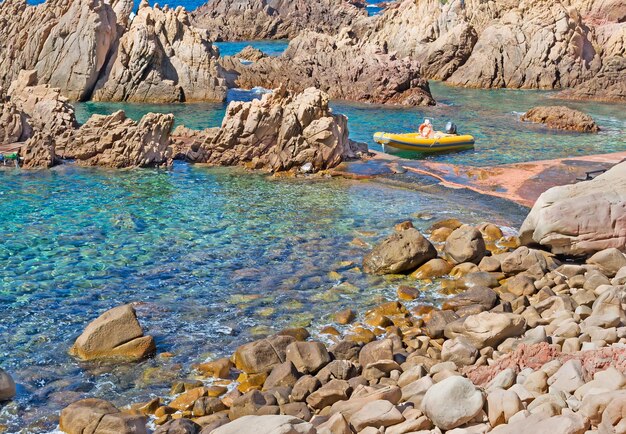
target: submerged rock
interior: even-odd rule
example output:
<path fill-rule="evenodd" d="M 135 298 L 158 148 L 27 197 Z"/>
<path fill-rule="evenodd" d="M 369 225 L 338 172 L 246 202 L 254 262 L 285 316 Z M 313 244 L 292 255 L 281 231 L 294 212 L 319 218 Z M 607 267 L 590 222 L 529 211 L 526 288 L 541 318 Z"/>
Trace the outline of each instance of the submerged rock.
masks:
<path fill-rule="evenodd" d="M 599 131 L 599 127 L 590 116 L 577 110 L 574 110 L 564 106 L 539 106 L 531 109 L 524 114 L 521 118 L 522 121 L 540 123 L 545 124 L 548 128 L 567 130 L 582 132 L 595 132 Z"/>
<path fill-rule="evenodd" d="M 0 402 L 10 400 L 15 396 L 16 392 L 16 386 L 14 381 L 12 377 L 7 372 L 0 368 Z"/>
<path fill-rule="evenodd" d="M 365 2 L 358 0 L 354 1 L 344 0 L 318 0 L 313 2 L 305 0 L 280 1 L 274 0 L 216 0 L 208 2 L 193 12 L 193 20 L 194 24 L 209 31 L 213 39 L 226 41 L 245 40 L 278 39 L 290 39 L 298 35 L 302 30 L 309 29 L 325 33 L 334 33 L 344 26 L 348 26 L 360 19 L 367 17 Z"/>
<path fill-rule="evenodd" d="M 330 108 L 328 95 L 317 89 L 310 88 L 298 94 L 287 91 L 283 86 L 274 91 L 250 102 L 233 102 L 228 106 L 221 128 L 210 129 L 199 132 L 178 128 L 174 133 L 177 142 L 178 154 L 191 161 L 225 166 L 244 165 L 249 168 L 270 170 L 274 172 L 300 168 L 310 162 L 316 171 L 334 167 L 344 160 L 354 158 L 361 152 L 360 146 L 348 139 L 347 120 L 346 116 L 333 114 Z"/>
<path fill-rule="evenodd" d="M 70 350 L 70 354 L 83 360 L 104 359 L 114 359 L 137 360 L 144 358 L 153 354 L 156 350 L 154 339 L 150 336 L 144 336 L 142 328 L 137 319 L 134 308 L 130 305 L 122 305 L 107 311 L 89 324 L 78 338 Z"/>
<path fill-rule="evenodd" d="M 550 249 L 552 253 L 572 255 L 591 254 L 612 247 L 626 251 L 626 163 L 620 163 L 605 173 L 592 180 L 571 185 L 553 187 L 542 194 L 533 207 L 520 229 L 520 238 L 524 244 L 538 244 Z"/>

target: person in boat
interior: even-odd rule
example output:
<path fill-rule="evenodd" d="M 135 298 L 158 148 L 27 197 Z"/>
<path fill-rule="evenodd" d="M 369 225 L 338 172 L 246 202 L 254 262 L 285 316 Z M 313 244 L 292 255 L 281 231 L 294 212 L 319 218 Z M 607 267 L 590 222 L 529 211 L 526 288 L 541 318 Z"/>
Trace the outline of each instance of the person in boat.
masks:
<path fill-rule="evenodd" d="M 419 127 L 419 134 L 424 138 L 429 138 L 433 137 L 434 133 L 434 130 L 431 123 L 429 119 L 424 119 L 424 121 Z"/>

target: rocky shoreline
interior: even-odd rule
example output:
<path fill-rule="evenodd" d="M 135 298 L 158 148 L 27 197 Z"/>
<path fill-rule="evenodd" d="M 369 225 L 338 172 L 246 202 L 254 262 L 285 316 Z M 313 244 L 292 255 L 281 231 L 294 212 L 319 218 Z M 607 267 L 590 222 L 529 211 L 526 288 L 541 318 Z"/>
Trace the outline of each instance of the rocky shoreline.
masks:
<path fill-rule="evenodd" d="M 395 225 L 394 232 L 363 257 L 363 272 L 391 276 L 401 273 L 418 281 L 435 280 L 439 292 L 448 295 L 441 306 L 413 303 L 410 309 L 402 303 L 420 298 L 418 287 L 400 285 L 396 300 L 379 305 L 360 315 L 350 309 L 334 314 L 335 323 L 318 332 L 329 344 L 311 338 L 307 329 L 286 329 L 274 335 L 241 345 L 231 357 L 196 364 L 194 378 L 174 383 L 170 394 L 120 409 L 103 400 L 89 398 L 72 403 L 60 413 L 60 430 L 69 433 L 147 433 L 153 425 L 156 433 L 332 433 L 497 433 L 556 432 L 561 433 L 620 432 L 626 375 L 626 257 L 622 233 L 624 218 L 617 217 L 614 238 L 604 237 L 584 250 L 563 250 L 563 243 L 554 237 L 541 242 L 554 251 L 536 250 L 524 235 L 544 206 L 540 200 L 521 228 L 522 238 L 504 236 L 499 226 L 487 223 L 474 227 L 453 219 L 437 222 L 422 234 L 408 221 Z M 151 336 L 146 336 L 131 305 L 112 309 L 90 323 L 69 351 L 74 357 L 114 362 L 138 360 L 159 352 Z M 16 392 L 9 375 L 0 371 L 0 396 L 7 400 Z M 578 184 L 610 198 L 600 179 Z M 626 162 L 613 169 L 622 170 Z"/>

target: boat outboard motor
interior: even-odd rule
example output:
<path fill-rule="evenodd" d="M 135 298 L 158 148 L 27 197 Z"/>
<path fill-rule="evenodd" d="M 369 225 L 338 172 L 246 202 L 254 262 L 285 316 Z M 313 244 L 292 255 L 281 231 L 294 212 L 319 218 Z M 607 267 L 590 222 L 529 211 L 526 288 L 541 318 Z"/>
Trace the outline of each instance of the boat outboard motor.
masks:
<path fill-rule="evenodd" d="M 446 125 L 445 129 L 447 134 L 456 134 L 457 132 L 457 128 L 455 124 L 453 122 L 449 121 Z"/>

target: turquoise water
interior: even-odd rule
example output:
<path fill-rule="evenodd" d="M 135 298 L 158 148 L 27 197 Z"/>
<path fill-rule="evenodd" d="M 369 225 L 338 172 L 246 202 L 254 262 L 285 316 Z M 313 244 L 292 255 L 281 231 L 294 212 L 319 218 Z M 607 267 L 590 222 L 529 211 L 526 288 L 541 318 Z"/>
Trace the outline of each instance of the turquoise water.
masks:
<path fill-rule="evenodd" d="M 216 42 L 213 44 L 219 47 L 221 56 L 232 56 L 239 53 L 243 49 L 248 46 L 251 46 L 261 51 L 270 56 L 280 56 L 286 49 L 289 43 L 289 40 L 257 40 L 255 41 L 222 42 Z"/>
<path fill-rule="evenodd" d="M 351 103 L 343 101 L 333 101 L 334 111 L 348 115 L 350 136 L 354 140 L 365 142 L 373 149 L 381 150 L 380 146 L 372 141 L 373 134 L 378 131 L 406 132 L 415 130 L 425 117 L 432 118 L 435 128 L 442 129 L 448 120 L 456 122 L 459 132 L 473 135 L 476 140 L 475 149 L 458 153 L 425 156 L 417 154 L 400 154 L 409 158 L 424 158 L 434 161 L 480 166 L 577 156 L 622 151 L 626 151 L 626 112 L 618 105 L 594 102 L 562 101 L 552 98 L 554 92 L 503 89 L 485 90 L 456 88 L 431 81 L 431 90 L 439 105 L 432 107 L 402 108 Z M 143 105 L 100 103 L 82 103 L 77 105 L 77 116 L 82 123 L 93 113 L 109 113 L 117 109 L 126 109 L 130 117 L 137 118 L 150 111 L 171 112 L 176 115 L 176 122 L 197 129 L 219 126 L 227 104 L 209 104 Z M 536 124 L 524 123 L 519 120 L 521 114 L 533 106 L 562 104 L 584 111 L 592 116 L 602 129 L 598 134 L 587 134 L 555 131 Z M 231 90 L 228 100 L 248 100 L 259 96 L 259 92 Z"/>
<path fill-rule="evenodd" d="M 71 401 L 88 396 L 104 397 L 122 405 L 166 394 L 174 379 L 187 376 L 192 363 L 230 353 L 238 344 L 288 326 L 311 326 L 314 330 L 329 322 L 329 314 L 347 306 L 361 310 L 385 299 L 393 299 L 398 284 L 349 270 L 361 261 L 365 250 L 351 243 L 355 237 L 371 243 L 389 231 L 393 224 L 419 212 L 424 214 L 413 222 L 424 229 L 435 219 L 456 216 L 472 224 L 488 219 L 504 226 L 519 226 L 525 210 L 495 199 L 444 189 L 423 178 L 417 191 L 389 187 L 380 183 L 342 180 L 278 180 L 228 169 L 209 169 L 178 163 L 170 170 L 107 171 L 63 165 L 47 172 L 0 171 L 0 224 L 3 229 L 0 256 L 0 366 L 12 372 L 20 386 L 16 400 L 0 409 L 0 425 L 8 424 L 10 433 L 22 427 L 30 434 L 54 429 L 57 412 Z M 88 322 L 108 308 L 127 302 L 140 302 L 136 309 L 146 332 L 156 337 L 159 352 L 173 352 L 173 359 L 156 358 L 137 364 L 116 366 L 94 363 L 78 363 L 65 353 Z M 327 274 L 336 269 L 342 276 L 338 281 Z"/>

